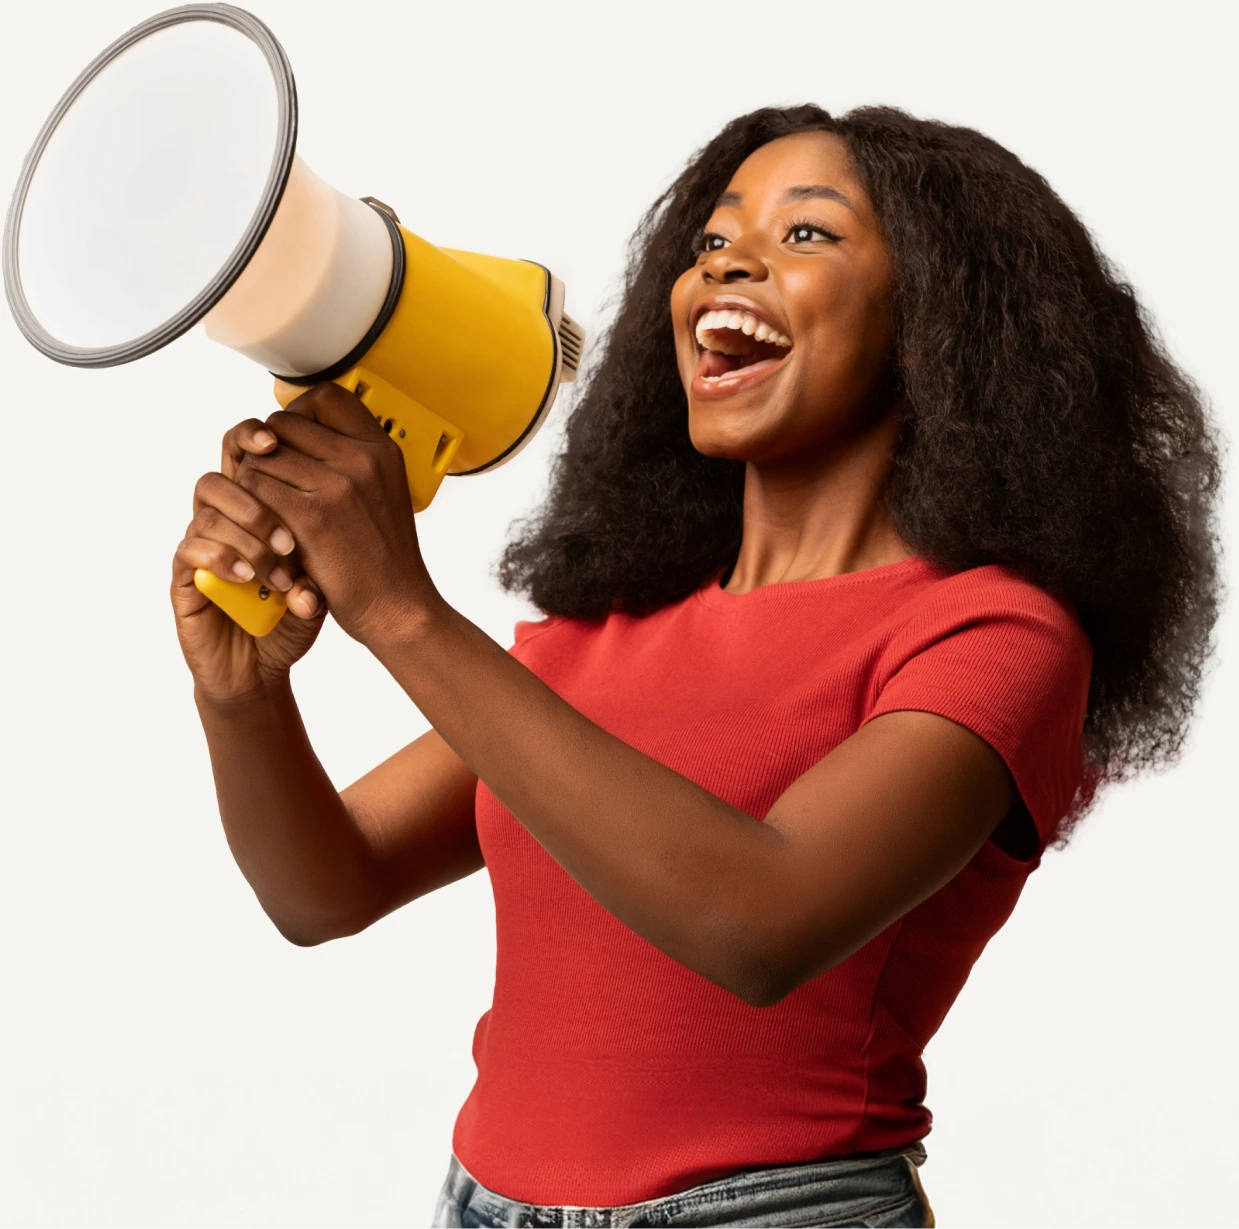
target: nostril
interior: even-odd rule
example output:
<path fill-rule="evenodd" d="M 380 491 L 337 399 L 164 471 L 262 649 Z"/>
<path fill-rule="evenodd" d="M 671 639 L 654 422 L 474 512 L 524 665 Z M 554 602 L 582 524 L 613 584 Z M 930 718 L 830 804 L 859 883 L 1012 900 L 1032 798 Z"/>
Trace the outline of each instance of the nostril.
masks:
<path fill-rule="evenodd" d="M 750 274 L 744 269 L 737 268 L 728 270 L 724 275 L 723 280 L 729 282 L 741 280 L 749 278 Z"/>

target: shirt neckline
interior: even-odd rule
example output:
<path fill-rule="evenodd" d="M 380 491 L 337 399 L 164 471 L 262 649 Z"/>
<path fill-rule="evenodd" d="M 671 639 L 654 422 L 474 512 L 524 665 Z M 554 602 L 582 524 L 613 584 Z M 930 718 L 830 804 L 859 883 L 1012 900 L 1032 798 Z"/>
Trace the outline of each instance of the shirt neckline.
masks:
<path fill-rule="evenodd" d="M 814 597 L 830 591 L 910 573 L 933 570 L 934 565 L 920 556 L 915 555 L 891 563 L 806 581 L 775 582 L 741 594 L 733 594 L 721 588 L 719 582 L 727 568 L 720 569 L 697 591 L 696 596 L 707 605 L 719 609 L 737 609 L 740 604 L 753 605 Z"/>

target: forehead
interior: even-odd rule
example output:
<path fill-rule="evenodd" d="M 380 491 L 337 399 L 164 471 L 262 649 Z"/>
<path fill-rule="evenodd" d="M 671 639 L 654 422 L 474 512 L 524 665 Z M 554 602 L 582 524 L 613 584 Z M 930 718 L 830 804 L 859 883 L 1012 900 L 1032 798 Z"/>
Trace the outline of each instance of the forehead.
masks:
<path fill-rule="evenodd" d="M 758 206 L 777 197 L 788 187 L 818 183 L 839 189 L 860 209 L 868 207 L 868 199 L 852 168 L 846 144 L 839 136 L 825 132 L 804 132 L 780 138 L 758 148 L 741 163 L 730 180 L 726 191 L 740 194 L 745 206 Z"/>

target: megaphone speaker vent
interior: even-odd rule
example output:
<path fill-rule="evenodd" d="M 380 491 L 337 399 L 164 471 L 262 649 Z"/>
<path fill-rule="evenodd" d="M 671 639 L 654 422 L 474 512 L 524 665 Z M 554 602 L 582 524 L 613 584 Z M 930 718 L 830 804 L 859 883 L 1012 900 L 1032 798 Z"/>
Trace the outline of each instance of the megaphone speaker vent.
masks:
<path fill-rule="evenodd" d="M 561 317 L 558 332 L 562 355 L 561 382 L 572 382 L 577 375 L 585 337 L 584 330 L 565 313 Z"/>

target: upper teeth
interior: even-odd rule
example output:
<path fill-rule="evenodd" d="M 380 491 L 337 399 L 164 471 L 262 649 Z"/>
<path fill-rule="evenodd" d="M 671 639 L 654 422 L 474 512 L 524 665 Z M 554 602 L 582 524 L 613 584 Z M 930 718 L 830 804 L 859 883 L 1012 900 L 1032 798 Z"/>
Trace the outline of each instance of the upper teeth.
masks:
<path fill-rule="evenodd" d="M 715 310 L 705 312 L 698 320 L 696 326 L 696 339 L 701 346 L 708 348 L 705 334 L 713 330 L 728 329 L 742 332 L 758 340 L 784 347 L 791 347 L 791 339 L 749 312 L 734 310 Z"/>

